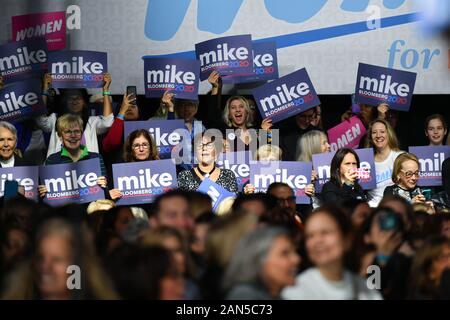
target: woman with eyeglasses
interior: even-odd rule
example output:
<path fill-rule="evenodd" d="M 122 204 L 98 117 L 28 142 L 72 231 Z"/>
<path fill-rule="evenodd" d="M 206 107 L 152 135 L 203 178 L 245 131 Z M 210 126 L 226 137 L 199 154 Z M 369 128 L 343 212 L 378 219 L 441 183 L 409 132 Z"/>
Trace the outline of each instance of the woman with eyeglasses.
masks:
<path fill-rule="evenodd" d="M 98 153 L 99 149 L 97 136 L 106 133 L 113 123 L 114 119 L 109 89 L 111 81 L 111 77 L 109 73 L 103 74 L 103 115 L 93 116 L 89 115 L 88 102 L 89 102 L 88 95 L 85 89 L 60 89 L 61 94 L 60 96 L 61 104 L 56 112 L 50 114 L 37 117 L 36 122 L 37 126 L 44 132 L 51 133 L 47 154 L 47 157 L 56 152 L 60 151 L 62 147 L 62 141 L 56 130 L 56 123 L 58 118 L 64 114 L 70 114 L 79 116 L 83 119 L 82 136 L 83 144 L 87 147 L 89 151 Z M 47 73 L 44 75 L 43 84 L 43 92 L 42 94 L 43 100 L 46 104 L 50 95 L 49 92 L 52 80 L 51 75 Z"/>
<path fill-rule="evenodd" d="M 158 160 L 160 159 L 154 141 L 147 130 L 143 129 L 139 129 L 130 133 L 127 138 L 124 145 L 123 158 L 126 162 L 132 162 L 145 161 Z M 122 194 L 119 189 L 111 189 L 109 192 L 111 199 L 116 200 L 122 197 Z"/>
<path fill-rule="evenodd" d="M 205 178 L 208 178 L 217 184 L 221 186 L 230 192 L 237 193 L 238 188 L 235 174 L 231 170 L 218 168 L 216 164 L 217 157 L 220 153 L 223 142 L 221 136 L 216 136 L 207 132 L 206 133 L 197 135 L 194 139 L 194 143 L 197 165 L 193 168 L 189 170 L 184 170 L 179 173 L 178 178 L 178 187 L 183 190 L 190 191 L 196 191 Z"/>
<path fill-rule="evenodd" d="M 408 153 L 403 153 L 397 157 L 394 163 L 392 175 L 392 181 L 396 184 L 386 187 L 384 191 L 384 196 L 397 195 L 404 198 L 413 204 L 418 203 L 425 203 L 430 206 L 434 206 L 432 201 L 427 201 L 421 190 L 417 185 L 420 173 L 419 170 L 419 163 L 418 159 L 414 154 Z"/>

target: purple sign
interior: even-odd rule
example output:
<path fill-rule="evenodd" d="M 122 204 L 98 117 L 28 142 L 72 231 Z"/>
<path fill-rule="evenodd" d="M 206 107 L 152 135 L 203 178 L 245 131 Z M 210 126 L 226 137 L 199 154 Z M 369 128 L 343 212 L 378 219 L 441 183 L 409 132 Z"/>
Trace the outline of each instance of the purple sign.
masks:
<path fill-rule="evenodd" d="M 119 205 L 123 205 L 140 204 L 152 202 L 156 196 L 177 187 L 177 178 L 175 165 L 171 159 L 163 160 L 147 161 L 113 164 L 113 168 L 114 188 L 119 189 L 123 195 L 117 203 Z"/>
<path fill-rule="evenodd" d="M 374 157 L 373 150 L 370 148 L 366 148 L 362 149 L 355 149 L 354 151 L 358 154 L 360 161 L 360 168 L 364 169 L 367 174 L 365 176 L 361 176 L 358 182 L 364 190 L 368 190 L 376 188 L 376 175 Z M 328 152 L 330 153 L 314 154 L 312 158 L 314 170 L 315 170 L 318 176 L 318 179 L 315 185 L 316 191 L 318 193 L 320 193 L 324 184 L 330 180 L 330 172 L 331 162 L 336 152 Z"/>
<path fill-rule="evenodd" d="M 246 74 L 242 74 L 230 75 L 222 78 L 223 83 L 243 83 L 265 81 L 279 78 L 277 58 L 277 50 L 275 42 L 259 42 L 257 43 L 253 42 L 253 72 Z"/>
<path fill-rule="evenodd" d="M 249 181 L 250 177 L 250 164 L 252 160 L 252 155 L 250 151 L 241 151 L 237 152 L 224 153 L 220 154 L 216 163 L 219 168 L 228 169 L 233 171 L 236 177 L 239 192 L 243 192 L 243 186 Z"/>
<path fill-rule="evenodd" d="M 101 176 L 100 163 L 98 158 L 94 158 L 73 163 L 41 166 L 39 170 L 39 175 L 41 183 L 48 189 L 45 197 L 44 202 L 53 206 L 57 206 L 73 202 L 82 203 L 87 203 L 101 199 L 104 199 L 104 191 L 97 183 L 97 179 Z"/>
<path fill-rule="evenodd" d="M 139 129 L 147 129 L 155 142 L 159 155 L 161 159 L 170 159 L 173 148 L 180 143 L 187 133 L 188 141 L 190 141 L 190 134 L 185 128 L 183 120 L 151 120 L 147 121 L 125 121 L 124 135 L 125 139 L 132 132 Z"/>
<path fill-rule="evenodd" d="M 45 38 L 36 38 L 18 42 L 13 42 L 0 46 L 0 74 L 3 78 L 5 83 L 9 83 L 28 79 L 31 77 L 41 77 L 47 67 L 47 46 Z"/>
<path fill-rule="evenodd" d="M 152 98 L 157 97 L 162 97 L 165 91 L 169 90 L 175 94 L 178 99 L 198 100 L 199 74 L 200 64 L 198 60 L 186 59 L 154 58 L 144 58 L 144 84 L 146 97 Z"/>
<path fill-rule="evenodd" d="M 11 181 L 16 180 L 19 185 L 23 187 L 24 195 L 27 198 L 34 200 L 38 199 L 37 189 L 38 183 L 38 166 L 25 166 L 23 167 L 0 168 L 0 196 L 4 196 L 5 186 L 5 181 Z"/>
<path fill-rule="evenodd" d="M 274 123 L 290 117 L 319 105 L 320 103 L 315 90 L 305 68 L 303 68 L 290 74 L 254 89 L 252 93 L 258 106 L 260 112 L 263 119 L 271 118 Z"/>
<path fill-rule="evenodd" d="M 30 81 L 17 82 L 7 86 L 0 90 L 0 120 L 4 121 L 15 122 L 21 121 L 47 113 L 46 107 L 41 96 L 41 84 L 39 80 L 35 79 Z"/>
<path fill-rule="evenodd" d="M 235 197 L 236 195 L 217 184 L 208 178 L 205 178 L 200 185 L 196 191 L 204 193 L 210 196 L 212 200 L 212 208 L 214 212 L 216 212 L 221 202 L 226 199 L 230 197 Z"/>
<path fill-rule="evenodd" d="M 416 73 L 360 63 L 359 62 L 355 91 L 355 102 L 365 104 L 376 106 L 382 103 L 387 103 L 392 109 L 402 111 L 409 111 L 415 84 L 417 74 Z"/>
<path fill-rule="evenodd" d="M 103 86 L 103 73 L 107 72 L 107 52 L 102 52 L 75 50 L 71 51 L 64 51 L 50 52 L 48 55 L 48 69 L 52 77 L 52 85 L 56 88 L 99 88 Z"/>
<path fill-rule="evenodd" d="M 234 74 L 253 73 L 253 67 L 252 44 L 251 35 L 239 35 L 237 36 L 231 36 L 213 39 L 199 43 L 195 45 L 196 56 L 199 61 L 200 59 L 200 80 L 204 80 L 208 78 L 211 72 L 216 70 L 223 76 Z"/>
<path fill-rule="evenodd" d="M 266 192 L 270 184 L 274 182 L 282 182 L 288 184 L 294 191 L 296 198 L 296 204 L 310 204 L 310 198 L 305 193 L 305 187 L 311 182 L 312 162 L 282 161 L 271 161 L 269 162 L 255 162 L 250 165 L 250 182 L 255 188 L 255 192 Z"/>
<path fill-rule="evenodd" d="M 450 146 L 418 146 L 416 147 L 409 147 L 409 152 L 415 154 L 419 161 L 420 166 L 419 167 L 420 175 L 418 183 L 419 186 L 442 186 L 442 165 L 443 161 L 450 157 Z"/>

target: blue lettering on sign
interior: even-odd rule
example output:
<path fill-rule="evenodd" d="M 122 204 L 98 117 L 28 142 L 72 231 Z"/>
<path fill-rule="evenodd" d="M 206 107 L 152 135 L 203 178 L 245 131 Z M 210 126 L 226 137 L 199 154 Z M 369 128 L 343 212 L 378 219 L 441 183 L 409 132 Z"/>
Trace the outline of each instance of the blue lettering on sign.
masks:
<path fill-rule="evenodd" d="M 419 63 L 422 57 L 423 61 L 421 67 L 425 70 L 429 68 L 432 58 L 440 55 L 440 50 L 435 48 L 432 52 L 431 49 L 424 49 L 420 52 L 414 49 L 410 48 L 403 51 L 400 55 L 399 61 L 402 68 L 407 69 L 411 69 L 416 67 Z M 393 41 L 388 51 L 389 55 L 388 60 L 388 68 L 394 68 L 396 60 L 397 52 L 401 52 L 400 47 L 406 46 L 406 41 L 401 39 Z"/>
<path fill-rule="evenodd" d="M 149 0 L 148 2 L 145 23 L 145 34 L 149 39 L 159 41 L 166 41 L 175 36 L 184 20 L 192 0 Z M 216 34 L 222 34 L 228 31 L 231 27 L 244 0 L 198 0 L 197 15 L 197 26 L 200 31 L 210 32 Z M 329 0 L 264 0 L 266 10 L 273 18 L 291 23 L 302 23 L 312 18 L 320 12 Z M 343 0 L 340 7 L 343 11 L 354 12 L 361 12 L 365 11 L 369 4 L 370 0 Z M 403 5 L 406 0 L 383 0 L 383 5 L 388 9 L 396 9 Z"/>

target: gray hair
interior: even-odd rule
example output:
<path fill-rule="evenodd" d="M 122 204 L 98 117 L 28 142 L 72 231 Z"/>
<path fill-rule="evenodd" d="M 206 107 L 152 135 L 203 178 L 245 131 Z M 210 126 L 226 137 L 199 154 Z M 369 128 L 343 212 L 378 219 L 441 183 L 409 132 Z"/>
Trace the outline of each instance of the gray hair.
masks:
<path fill-rule="evenodd" d="M 312 161 L 312 155 L 315 154 L 321 153 L 321 138 L 323 137 L 328 138 L 324 132 L 317 130 L 311 130 L 304 134 L 298 139 L 297 148 L 297 161 L 301 161 L 310 162 Z"/>
<path fill-rule="evenodd" d="M 3 128 L 8 130 L 15 136 L 16 142 L 17 140 L 17 131 L 15 127 L 15 126 L 10 123 L 6 121 L 0 121 L 0 128 Z"/>
<path fill-rule="evenodd" d="M 281 236 L 290 237 L 288 231 L 280 227 L 267 226 L 259 228 L 247 234 L 241 238 L 229 264 L 226 270 L 223 282 L 223 288 L 228 291 L 236 285 L 241 284 L 257 285 L 263 283 L 262 273 L 262 267 L 268 253 L 272 246 L 275 239 Z"/>

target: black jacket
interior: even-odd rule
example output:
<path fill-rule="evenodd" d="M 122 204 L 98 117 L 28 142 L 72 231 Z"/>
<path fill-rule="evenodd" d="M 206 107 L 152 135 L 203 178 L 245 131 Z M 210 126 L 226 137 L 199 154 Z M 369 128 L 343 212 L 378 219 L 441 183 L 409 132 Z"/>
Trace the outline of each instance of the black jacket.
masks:
<path fill-rule="evenodd" d="M 23 158 L 20 157 L 16 155 L 14 155 L 14 167 L 24 166 L 28 166 L 31 165 L 28 161 Z M 0 167 L 2 167 L 1 163 L 0 162 Z"/>
<path fill-rule="evenodd" d="M 335 182 L 329 181 L 324 184 L 322 191 L 321 196 L 323 202 L 329 204 L 340 204 L 345 201 L 352 200 L 358 200 L 367 201 L 367 196 L 365 192 L 360 185 L 356 183 L 352 186 L 344 184 L 342 186 L 338 186 Z"/>

